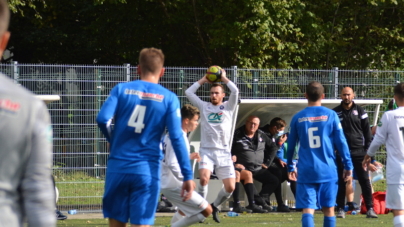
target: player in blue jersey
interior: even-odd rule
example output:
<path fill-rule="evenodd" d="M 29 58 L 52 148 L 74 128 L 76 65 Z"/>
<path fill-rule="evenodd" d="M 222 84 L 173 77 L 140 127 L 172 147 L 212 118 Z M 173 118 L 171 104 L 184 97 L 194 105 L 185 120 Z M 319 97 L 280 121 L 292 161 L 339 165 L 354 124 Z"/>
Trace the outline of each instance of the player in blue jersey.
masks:
<path fill-rule="evenodd" d="M 318 82 L 315 81 L 307 84 L 305 96 L 308 101 L 308 107 L 299 112 L 292 118 L 290 126 L 290 132 L 288 140 L 287 158 L 287 162 L 290 180 L 297 180 L 296 207 L 303 209 L 302 222 L 303 227 L 314 227 L 314 211 L 320 205 L 324 214 L 324 227 L 336 226 L 336 218 L 334 212 L 334 208 L 338 186 L 338 181 L 337 168 L 335 162 L 336 156 L 334 150 L 334 146 L 338 150 L 345 166 L 344 176 L 347 180 L 351 178 L 353 168 L 347 143 L 339 120 L 336 113 L 332 110 L 321 106 L 321 101 L 324 97 L 324 87 Z M 293 164 L 294 148 L 299 141 L 300 145 L 298 152 L 299 158 L 297 166 L 298 172 L 298 176 Z"/>
<path fill-rule="evenodd" d="M 108 160 L 103 205 L 104 216 L 109 218 L 109 226 L 114 227 L 126 226 L 129 218 L 132 226 L 148 226 L 154 224 L 154 214 L 156 209 L 160 187 L 160 161 L 163 156 L 160 145 L 160 141 L 166 126 L 170 134 L 170 138 L 174 148 L 183 177 L 184 176 L 181 194 L 186 201 L 190 198 L 195 187 L 192 170 L 190 166 L 188 150 L 185 143 L 181 126 L 181 117 L 178 98 L 175 94 L 158 84 L 160 78 L 164 73 L 164 56 L 161 50 L 153 48 L 145 48 L 140 53 L 138 70 L 140 80 L 119 84 L 113 88 L 110 95 L 102 106 L 97 118 L 97 122 L 101 130 L 110 144 L 110 155 Z M 116 120 L 113 130 L 110 126 L 112 117 Z"/>

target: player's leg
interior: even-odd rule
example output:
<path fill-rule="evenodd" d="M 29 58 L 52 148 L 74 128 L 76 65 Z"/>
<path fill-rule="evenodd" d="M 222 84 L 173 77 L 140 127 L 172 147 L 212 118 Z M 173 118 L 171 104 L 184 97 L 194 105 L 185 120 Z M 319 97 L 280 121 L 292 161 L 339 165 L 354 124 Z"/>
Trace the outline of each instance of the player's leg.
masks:
<path fill-rule="evenodd" d="M 126 182 L 128 178 L 127 174 L 113 173 L 107 171 L 106 176 L 105 186 L 105 190 L 103 198 L 103 213 L 105 218 L 109 218 L 109 227 L 121 227 L 125 226 L 129 219 L 129 198 L 130 196 L 127 189 L 128 185 Z"/>
<path fill-rule="evenodd" d="M 354 167 L 354 171 L 357 177 L 362 190 L 362 195 L 364 199 L 366 206 L 367 210 L 366 217 L 369 218 L 376 218 L 378 217 L 374 210 L 373 209 L 373 201 L 372 190 L 369 177 L 369 172 L 364 170 L 362 167 L 363 156 L 352 156 L 352 162 Z"/>
<path fill-rule="evenodd" d="M 341 157 L 337 152 L 336 158 L 336 162 L 338 175 L 338 188 L 336 200 L 337 206 L 337 218 L 345 218 L 345 213 L 344 209 L 345 205 L 346 187 L 346 183 L 345 183 L 343 175 L 343 171 L 344 169 Z"/>
<path fill-rule="evenodd" d="M 210 154 L 212 151 L 208 149 L 201 149 L 200 152 L 201 159 L 199 163 L 199 170 L 200 180 L 198 186 L 197 184 L 198 189 L 198 193 L 204 198 L 206 199 L 208 192 L 208 185 L 210 178 L 212 171 L 213 173 L 214 162 L 211 158 Z"/>
<path fill-rule="evenodd" d="M 404 185 L 396 184 L 387 184 L 386 203 L 386 208 L 392 209 L 393 217 L 394 215 L 393 221 L 394 227 L 404 227 Z"/>
<path fill-rule="evenodd" d="M 224 186 L 219 192 L 216 198 L 212 204 L 213 214 L 213 218 L 216 222 L 220 223 L 219 213 L 218 206 L 219 206 L 228 199 L 229 199 L 233 192 L 235 187 L 235 172 L 230 152 L 223 150 L 219 150 L 215 152 L 215 160 L 214 158 L 216 168 L 215 169 L 216 174 L 219 179 L 223 182 Z"/>
<path fill-rule="evenodd" d="M 175 213 L 181 213 L 186 217 L 180 218 L 176 222 L 171 222 L 171 227 L 177 227 L 188 226 L 205 220 L 205 218 L 209 216 L 212 212 L 212 208 L 208 203 L 202 196 L 197 193 L 193 193 L 190 199 L 186 201 L 181 201 L 184 199 L 180 195 L 181 189 L 179 186 L 178 188 L 162 189 L 162 191 L 166 196 L 167 198 L 171 200 L 174 205 L 178 207 L 179 212 Z"/>
<path fill-rule="evenodd" d="M 314 227 L 314 212 L 316 208 L 317 210 L 317 200 L 318 184 L 307 184 L 297 183 L 297 191 L 300 191 L 299 192 L 296 196 L 296 208 L 301 209 L 303 209 L 302 215 L 302 219 L 301 219 L 303 227 Z M 334 200 L 335 202 L 335 197 Z"/>
<path fill-rule="evenodd" d="M 319 184 L 318 198 L 318 202 L 322 208 L 323 213 L 324 215 L 323 226 L 326 227 L 335 227 L 336 225 L 336 220 L 334 208 L 335 208 L 335 199 L 336 199 L 335 195 L 337 194 L 338 188 L 338 180 L 335 181 L 327 182 Z"/>
<path fill-rule="evenodd" d="M 146 172 L 144 175 L 132 174 L 136 176 L 127 183 L 131 186 L 128 189 L 130 196 L 130 222 L 133 226 L 138 225 L 142 226 L 153 225 L 155 220 L 155 212 L 157 207 L 158 201 L 160 194 L 160 167 L 161 167 L 159 162 L 153 163 L 148 162 L 148 166 L 149 172 Z"/>

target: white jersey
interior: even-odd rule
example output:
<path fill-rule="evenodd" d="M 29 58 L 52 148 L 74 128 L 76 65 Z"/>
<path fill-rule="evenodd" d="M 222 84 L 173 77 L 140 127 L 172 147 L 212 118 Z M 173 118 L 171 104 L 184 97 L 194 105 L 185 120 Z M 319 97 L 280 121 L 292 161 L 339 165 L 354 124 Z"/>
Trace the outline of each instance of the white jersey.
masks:
<path fill-rule="evenodd" d="M 186 95 L 192 104 L 199 108 L 201 115 L 201 148 L 207 148 L 224 149 L 230 151 L 230 139 L 232 135 L 231 130 L 233 126 L 233 115 L 236 107 L 238 103 L 238 94 L 239 90 L 233 82 L 229 81 L 227 85 L 231 92 L 228 101 L 220 105 L 214 105 L 210 102 L 206 102 L 201 100 L 195 93 L 200 86 L 198 82 L 195 83 L 185 91 Z"/>
<path fill-rule="evenodd" d="M 376 134 L 368 150 L 367 154 L 372 157 L 375 156 L 377 150 L 382 144 L 386 144 L 387 156 L 386 172 L 387 184 L 404 184 L 404 117 L 404 107 L 399 107 L 398 109 L 385 112 L 382 117 L 381 121 L 378 125 L 377 129 Z"/>
<path fill-rule="evenodd" d="M 183 182 L 183 175 L 181 174 L 181 170 L 179 164 L 169 137 L 169 134 L 166 134 L 163 141 L 163 147 L 164 157 L 161 163 L 162 168 L 161 169 L 161 188 L 172 188 L 181 187 Z M 186 145 L 188 149 L 188 153 L 190 152 L 189 148 L 189 144 L 186 133 L 184 132 L 183 131 L 183 135 Z"/>

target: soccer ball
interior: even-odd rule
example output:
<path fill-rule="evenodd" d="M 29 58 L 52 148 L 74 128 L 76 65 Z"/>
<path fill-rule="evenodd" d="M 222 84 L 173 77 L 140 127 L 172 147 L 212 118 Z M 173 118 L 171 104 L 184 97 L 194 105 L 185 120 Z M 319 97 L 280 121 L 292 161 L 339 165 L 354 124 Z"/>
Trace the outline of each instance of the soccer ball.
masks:
<path fill-rule="evenodd" d="M 210 66 L 207 70 L 206 75 L 205 75 L 208 81 L 209 80 L 211 82 L 219 82 L 221 81 L 221 77 L 222 71 L 220 66 L 216 66 Z"/>

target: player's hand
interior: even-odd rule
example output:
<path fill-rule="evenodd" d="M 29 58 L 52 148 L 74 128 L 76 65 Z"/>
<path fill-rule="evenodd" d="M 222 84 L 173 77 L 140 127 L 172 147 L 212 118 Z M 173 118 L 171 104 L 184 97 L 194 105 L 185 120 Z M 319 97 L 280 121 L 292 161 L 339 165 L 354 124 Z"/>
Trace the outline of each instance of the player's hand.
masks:
<path fill-rule="evenodd" d="M 226 73 L 226 71 L 224 69 L 220 69 L 222 70 L 221 79 L 222 82 L 227 83 L 229 81 L 231 81 L 227 78 Z"/>
<path fill-rule="evenodd" d="M 369 171 L 373 172 L 377 170 L 378 169 L 377 166 L 371 163 L 370 162 L 367 168 Z"/>
<path fill-rule="evenodd" d="M 190 159 L 192 160 L 197 159 L 197 163 L 198 161 L 199 163 L 201 158 L 198 152 L 195 152 L 190 154 Z"/>
<path fill-rule="evenodd" d="M 287 138 L 287 134 L 283 134 L 280 138 L 279 136 L 279 142 L 281 145 L 286 142 Z"/>
<path fill-rule="evenodd" d="M 287 163 L 283 161 L 280 159 L 279 158 L 279 162 L 282 167 L 284 167 L 288 164 Z"/>
<path fill-rule="evenodd" d="M 352 170 L 345 170 L 344 168 L 343 175 L 344 181 L 346 182 L 350 180 L 352 180 Z"/>
<path fill-rule="evenodd" d="M 288 175 L 289 180 L 292 181 L 297 181 L 297 172 L 295 171 L 291 172 L 289 172 Z"/>
<path fill-rule="evenodd" d="M 268 168 L 265 164 L 261 164 L 261 165 L 263 169 L 267 169 Z"/>
<path fill-rule="evenodd" d="M 370 156 L 366 154 L 362 163 L 362 166 L 365 171 L 367 171 L 368 165 L 370 164 L 371 158 Z"/>
<path fill-rule="evenodd" d="M 233 155 L 232 157 L 232 161 L 235 162 L 237 161 L 237 156 Z"/>
<path fill-rule="evenodd" d="M 206 77 L 206 75 L 205 75 L 197 82 L 201 85 L 202 85 L 206 83 L 211 83 L 211 84 L 213 83 L 209 81 Z"/>
<path fill-rule="evenodd" d="M 183 197 L 183 201 L 186 201 L 190 199 L 194 190 L 196 186 L 194 181 L 192 180 L 187 180 L 189 181 L 184 181 L 182 186 L 181 195 L 182 199 Z"/>
<path fill-rule="evenodd" d="M 235 168 L 239 168 L 240 169 L 245 170 L 245 167 L 241 164 L 235 164 Z"/>

